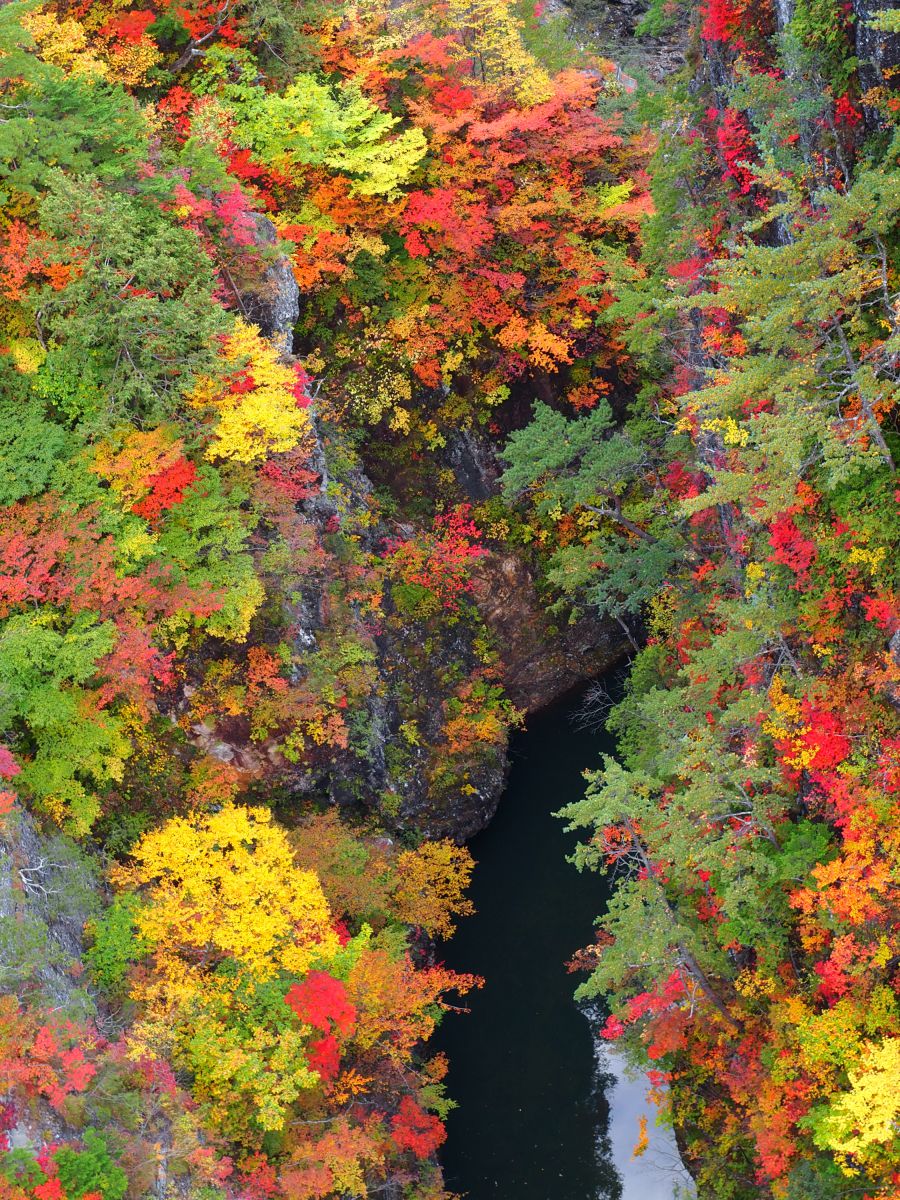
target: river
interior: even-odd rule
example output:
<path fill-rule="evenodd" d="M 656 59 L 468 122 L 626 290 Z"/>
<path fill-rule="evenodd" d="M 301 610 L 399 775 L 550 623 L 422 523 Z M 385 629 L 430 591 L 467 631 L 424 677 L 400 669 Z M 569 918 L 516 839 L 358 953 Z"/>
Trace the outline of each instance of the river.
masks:
<path fill-rule="evenodd" d="M 593 1036 L 602 1017 L 596 1008 L 591 1019 L 572 1001 L 578 978 L 564 968 L 574 951 L 592 941 L 594 918 L 605 909 L 610 887 L 601 875 L 578 871 L 565 860 L 577 841 L 551 813 L 583 792 L 582 771 L 597 764 L 601 752 L 613 749 L 607 734 L 577 726 L 577 698 L 533 717 L 512 741 L 512 774 L 495 820 L 469 846 L 477 862 L 470 894 L 478 912 L 465 920 L 440 955 L 449 967 L 484 976 L 485 988 L 471 995 L 468 1014 L 448 1014 L 431 1044 L 449 1056 L 448 1092 L 458 1105 L 447 1120 L 448 1138 L 441 1155 L 447 1187 L 474 1200 L 673 1200 L 685 1178 L 670 1131 L 657 1129 L 645 1100 L 646 1082 L 624 1079 L 621 1063 Z M 650 1149 L 639 1160 L 632 1157 L 641 1114 L 649 1115 Z"/>

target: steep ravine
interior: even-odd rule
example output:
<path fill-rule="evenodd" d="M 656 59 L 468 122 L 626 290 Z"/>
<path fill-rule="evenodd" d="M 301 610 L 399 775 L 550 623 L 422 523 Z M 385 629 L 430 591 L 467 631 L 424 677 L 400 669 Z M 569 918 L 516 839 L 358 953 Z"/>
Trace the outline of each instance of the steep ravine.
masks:
<path fill-rule="evenodd" d="M 328 792 L 339 805 L 361 801 L 383 820 L 427 835 L 469 840 L 479 865 L 472 890 L 477 913 L 440 952 L 452 968 L 485 976 L 485 990 L 475 996 L 466 1019 L 449 1019 L 435 1042 L 450 1058 L 449 1092 L 459 1106 L 449 1119 L 449 1141 L 443 1159 L 448 1186 L 479 1200 L 669 1200 L 686 1178 L 670 1134 L 654 1130 L 649 1153 L 639 1162 L 630 1156 L 646 1106 L 644 1080 L 627 1079 L 596 1034 L 600 1012 L 578 1009 L 572 996 L 577 980 L 564 963 L 591 935 L 592 921 L 607 899 L 594 877 L 581 876 L 564 860 L 574 842 L 551 812 L 579 794 L 582 772 L 594 763 L 605 743 L 595 727 L 577 727 L 578 688 L 612 667 L 628 646 L 621 626 L 589 617 L 556 626 L 546 609 L 531 568 L 521 553 L 493 551 L 474 565 L 473 601 L 499 649 L 502 683 L 511 700 L 527 718 L 527 727 L 513 738 L 510 754 L 499 753 L 463 788 L 433 796 L 424 769 L 393 779 L 388 748 L 397 743 L 401 716 L 399 696 L 407 667 L 403 646 L 384 633 L 376 639 L 381 690 L 371 696 L 369 753 L 362 778 L 354 761 L 337 756 L 317 775 L 296 775 L 292 787 L 300 794 Z M 278 260 L 265 275 L 263 291 L 243 297 L 245 311 L 289 352 L 288 337 L 299 313 L 299 294 L 286 260 Z M 443 453 L 462 493 L 477 502 L 497 493 L 499 471 L 492 446 L 463 436 Z M 303 504 L 321 530 L 334 516 L 327 444 L 317 423 L 314 460 L 320 475 L 317 493 Z M 329 622 L 328 607 L 312 596 L 292 612 L 298 642 L 313 647 Z M 195 731 L 210 753 L 235 765 L 260 766 L 246 745 L 232 745 L 222 728 Z M 443 702 L 438 677 L 416 675 L 419 700 L 437 722 Z M 442 636 L 438 655 L 466 656 L 465 637 L 451 629 Z M 364 506 L 374 485 L 359 467 L 349 480 L 351 494 Z M 259 238 L 266 243 L 274 236 L 268 220 L 259 218 Z M 399 807 L 386 813 L 383 798 L 394 791 Z M 386 530 L 373 530 L 372 546 Z"/>
<path fill-rule="evenodd" d="M 436 787 L 433 762 L 440 757 L 447 675 L 459 665 L 468 672 L 478 667 L 477 650 L 465 623 L 446 622 L 431 632 L 434 643 L 424 662 L 414 653 L 417 631 L 396 633 L 384 622 L 373 640 L 378 683 L 368 696 L 368 737 L 365 755 L 334 753 L 313 769 L 290 769 L 264 745 L 252 744 L 226 720 L 209 719 L 191 730 L 194 742 L 216 758 L 251 774 L 285 776 L 289 796 L 328 795 L 334 803 L 373 810 L 384 825 L 428 836 L 467 840 L 484 828 L 495 813 L 509 767 L 503 746 L 484 753 L 464 777 Z M 628 647 L 621 625 L 587 616 L 554 624 L 540 595 L 533 568 L 522 553 L 508 547 L 492 550 L 472 564 L 472 599 L 498 653 L 499 680 L 511 702 L 522 714 L 534 713 L 612 665 Z M 290 356 L 289 337 L 300 313 L 300 293 L 286 258 L 277 258 L 266 271 L 257 290 L 242 295 L 243 311 Z M 329 606 L 324 587 L 307 589 L 300 601 L 283 600 L 298 652 L 315 651 L 322 637 L 366 634 L 357 613 Z M 462 434 L 439 453 L 444 467 L 454 475 L 461 495 L 477 500 L 497 495 L 499 472 L 494 445 Z M 332 434 L 314 420 L 316 442 L 310 461 L 318 475 L 317 485 L 300 507 L 321 535 L 336 519 Z M 339 484 L 346 510 L 365 514 L 374 488 L 361 462 L 349 468 L 342 462 Z M 375 552 L 385 540 L 414 525 L 395 522 L 368 527 L 364 547 Z M 404 745 L 400 731 L 413 703 L 423 744 Z M 274 241 L 274 226 L 260 215 L 257 236 L 263 246 Z M 397 767 L 397 747 L 403 748 L 403 770 Z"/>

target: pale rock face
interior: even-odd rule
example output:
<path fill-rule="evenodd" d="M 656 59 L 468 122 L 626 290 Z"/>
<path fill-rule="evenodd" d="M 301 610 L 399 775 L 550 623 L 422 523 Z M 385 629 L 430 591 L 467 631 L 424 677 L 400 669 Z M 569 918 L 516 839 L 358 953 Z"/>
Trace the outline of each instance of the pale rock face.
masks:
<path fill-rule="evenodd" d="M 900 65 L 900 35 L 878 31 L 872 28 L 869 22 L 875 13 L 900 6 L 900 0 L 854 0 L 853 7 L 855 16 L 856 52 L 860 62 L 859 75 L 864 90 L 881 85 L 896 90 L 897 84 L 896 70 Z"/>
<path fill-rule="evenodd" d="M 293 330 L 299 316 L 299 288 L 294 277 L 289 260 L 280 256 L 264 272 L 259 290 L 243 293 L 241 297 L 247 319 L 259 327 L 262 333 L 273 340 L 282 354 L 289 354 L 292 346 Z M 277 237 L 276 228 L 270 219 L 261 214 L 254 214 L 257 230 L 257 241 L 262 245 L 274 245 Z"/>
<path fill-rule="evenodd" d="M 5 818 L 0 833 L 0 973 L 5 991 L 23 995 L 36 987 L 54 1009 L 72 1016 L 87 1015 L 93 1003 L 72 968 L 83 957 L 83 924 L 99 906 L 95 866 L 68 837 L 56 830 L 42 831 L 34 818 L 19 805 Z"/>
<path fill-rule="evenodd" d="M 794 12 L 794 0 L 775 0 L 775 11 L 778 29 L 783 31 L 793 18 Z"/>

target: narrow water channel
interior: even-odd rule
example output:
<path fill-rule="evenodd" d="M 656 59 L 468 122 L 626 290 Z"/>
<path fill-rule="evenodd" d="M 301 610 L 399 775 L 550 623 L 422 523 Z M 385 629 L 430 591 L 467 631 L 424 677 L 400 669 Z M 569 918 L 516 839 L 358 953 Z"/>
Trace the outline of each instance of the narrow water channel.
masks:
<path fill-rule="evenodd" d="M 580 873 L 565 860 L 577 840 L 552 813 L 584 791 L 583 771 L 598 764 L 600 753 L 613 749 L 608 738 L 597 730 L 577 728 L 578 698 L 534 717 L 512 743 L 512 776 L 495 820 L 470 846 L 477 863 L 471 894 L 478 912 L 464 921 L 441 956 L 450 967 L 484 976 L 485 987 L 471 996 L 468 1015 L 447 1015 L 432 1044 L 449 1056 L 448 1093 L 459 1105 L 448 1117 L 448 1139 L 441 1155 L 448 1188 L 473 1200 L 667 1200 L 677 1192 L 671 1175 L 646 1161 L 632 1164 L 631 1149 L 636 1141 L 645 1085 L 618 1078 L 622 1070 L 597 1059 L 592 1024 L 572 999 L 578 979 L 564 967 L 576 949 L 592 941 L 594 918 L 603 911 L 609 895 L 606 881 L 595 873 Z M 670 1138 L 662 1154 L 678 1162 Z M 658 1159 L 659 1135 L 654 1135 L 653 1154 Z"/>

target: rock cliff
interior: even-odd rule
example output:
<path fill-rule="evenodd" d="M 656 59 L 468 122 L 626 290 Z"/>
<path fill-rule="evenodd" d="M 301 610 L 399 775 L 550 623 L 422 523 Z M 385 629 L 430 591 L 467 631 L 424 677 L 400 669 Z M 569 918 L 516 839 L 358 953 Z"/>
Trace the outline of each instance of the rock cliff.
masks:
<path fill-rule="evenodd" d="M 499 657 L 491 684 L 481 681 L 483 651 L 473 625 L 464 621 L 419 622 L 387 612 L 375 631 L 353 606 L 330 604 L 326 576 L 310 576 L 300 595 L 280 600 L 299 659 L 312 662 L 323 645 L 345 637 L 368 647 L 371 655 L 365 726 L 347 749 L 322 755 L 313 765 L 291 766 L 273 744 L 251 740 L 245 721 L 214 713 L 189 728 L 193 746 L 251 778 L 269 779 L 290 798 L 329 797 L 332 803 L 374 811 L 386 827 L 463 841 L 481 830 L 495 812 L 507 775 L 506 742 L 502 730 L 486 741 L 456 746 L 447 730 L 451 712 L 464 705 L 468 688 L 502 685 L 511 703 L 522 713 L 534 712 L 611 665 L 627 645 L 620 627 L 587 618 L 557 627 L 546 613 L 532 568 L 514 552 L 493 552 L 473 563 L 473 602 Z M 245 314 L 290 357 L 290 335 L 299 313 L 299 293 L 287 259 L 273 257 L 258 282 L 241 295 Z M 455 478 L 461 495 L 476 503 L 497 494 L 499 471 L 490 442 L 463 431 L 443 451 L 443 462 Z M 334 443 L 314 417 L 314 444 L 306 464 L 316 481 L 296 507 L 321 540 L 339 519 L 335 496 Z M 397 523 L 371 522 L 373 484 L 360 464 L 341 464 L 338 486 L 345 520 L 359 520 L 362 549 L 370 553 L 397 531 Z M 259 244 L 273 247 L 276 233 L 267 217 L 257 217 Z M 192 694 L 188 684 L 172 718 L 185 713 Z"/>

